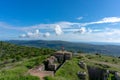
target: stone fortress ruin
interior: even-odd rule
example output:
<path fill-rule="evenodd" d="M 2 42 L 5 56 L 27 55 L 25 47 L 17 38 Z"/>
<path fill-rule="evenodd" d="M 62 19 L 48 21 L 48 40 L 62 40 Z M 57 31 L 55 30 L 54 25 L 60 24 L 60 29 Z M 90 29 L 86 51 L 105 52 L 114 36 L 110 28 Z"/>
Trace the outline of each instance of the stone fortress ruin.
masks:
<path fill-rule="evenodd" d="M 54 76 L 55 72 L 63 65 L 65 64 L 66 60 L 68 60 L 72 59 L 73 55 L 73 53 L 71 52 L 69 52 L 65 50 L 59 50 L 61 51 L 56 51 L 53 55 L 47 58 L 43 63 L 43 64 L 40 65 L 31 70 L 31 74 L 36 76 L 36 75 L 41 77 L 39 78 L 43 77 L 42 78 L 46 76 Z M 77 71 L 79 72 L 75 74 L 81 79 L 79 80 L 108 80 L 109 74 L 113 73 L 111 74 L 115 75 L 115 77 L 116 79 L 114 80 L 120 80 L 120 74 L 118 72 L 112 71 L 106 69 L 102 69 L 94 66 L 95 67 L 91 66 L 88 66 L 85 62 L 80 60 L 78 63 L 79 67 L 85 71 Z M 88 77 L 89 79 L 86 78 Z"/>
<path fill-rule="evenodd" d="M 66 60 L 70 60 L 72 57 L 72 53 L 67 51 L 61 50 L 62 51 L 58 51 L 54 53 L 54 55 L 48 58 L 44 61 L 45 69 L 45 70 L 52 71 L 56 71 Z"/>
<path fill-rule="evenodd" d="M 30 70 L 29 71 L 30 74 L 35 76 L 39 76 L 42 80 L 45 76 L 54 76 L 55 72 L 64 64 L 66 60 L 70 60 L 72 57 L 72 53 L 64 50 L 59 50 L 61 51 L 57 51 L 51 56 L 44 61 L 43 60 L 43 64 L 40 65 L 35 67 L 36 68 L 34 68 Z"/>

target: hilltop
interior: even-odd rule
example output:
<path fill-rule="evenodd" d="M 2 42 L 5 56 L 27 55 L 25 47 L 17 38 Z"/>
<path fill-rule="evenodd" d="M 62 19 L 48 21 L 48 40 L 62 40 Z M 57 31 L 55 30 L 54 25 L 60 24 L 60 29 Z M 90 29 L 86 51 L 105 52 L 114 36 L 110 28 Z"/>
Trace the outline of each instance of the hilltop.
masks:
<path fill-rule="evenodd" d="M 34 69 L 34 68 L 39 69 L 39 66 L 43 64 L 46 59 L 48 59 L 52 56 L 53 56 L 56 51 L 57 50 L 55 50 L 48 48 L 37 48 L 33 47 L 21 46 L 4 42 L 0 42 L 0 76 L 0 80 L 40 80 L 39 75 L 38 76 L 34 76 L 34 74 L 29 74 L 29 70 Z M 81 79 L 80 75 L 85 73 L 86 75 L 85 79 L 88 80 L 99 80 L 95 78 L 99 78 L 104 76 L 100 76 L 106 73 L 105 71 L 109 71 L 110 73 L 108 79 L 109 80 L 115 80 L 115 74 L 116 72 L 120 73 L 120 58 L 111 56 L 108 56 L 96 53 L 96 54 L 78 53 L 77 55 L 73 54 L 73 56 L 70 60 L 66 60 L 62 66 L 55 72 L 54 76 L 47 76 L 43 79 L 48 80 L 81 80 Z M 80 64 L 85 64 L 85 66 L 82 66 L 81 68 Z M 40 72 L 37 69 L 38 73 Z M 59 64 L 57 63 L 55 62 L 55 64 Z M 92 71 L 93 73 L 90 72 Z M 98 75 L 95 75 L 96 74 Z"/>

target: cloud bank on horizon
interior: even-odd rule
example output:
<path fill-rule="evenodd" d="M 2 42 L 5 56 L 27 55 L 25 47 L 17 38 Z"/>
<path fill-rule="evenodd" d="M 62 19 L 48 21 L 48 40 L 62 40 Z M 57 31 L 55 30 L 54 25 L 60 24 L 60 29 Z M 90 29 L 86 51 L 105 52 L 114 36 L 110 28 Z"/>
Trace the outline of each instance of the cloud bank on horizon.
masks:
<path fill-rule="evenodd" d="M 120 30 L 119 26 L 120 22 L 120 17 L 106 17 L 102 19 L 97 21 L 87 22 L 83 23 L 73 22 L 64 21 L 48 24 L 40 24 L 32 26 L 20 27 L 18 25 L 18 27 L 10 25 L 6 24 L 8 23 L 0 22 L 0 27 L 3 29 L 5 29 L 13 31 L 19 31 L 20 33 L 16 35 L 20 38 L 17 39 L 43 39 L 54 40 L 58 40 L 75 41 L 91 41 L 98 42 L 96 41 L 109 42 L 107 41 L 112 42 L 119 42 L 120 40 Z M 100 24 L 105 24 L 102 26 L 106 26 L 108 27 L 100 28 L 102 27 L 98 25 L 102 25 Z M 79 17 L 76 19 L 81 20 L 83 19 L 83 17 Z M 116 27 L 113 26 L 118 26 Z M 94 26 L 96 27 L 93 27 Z"/>

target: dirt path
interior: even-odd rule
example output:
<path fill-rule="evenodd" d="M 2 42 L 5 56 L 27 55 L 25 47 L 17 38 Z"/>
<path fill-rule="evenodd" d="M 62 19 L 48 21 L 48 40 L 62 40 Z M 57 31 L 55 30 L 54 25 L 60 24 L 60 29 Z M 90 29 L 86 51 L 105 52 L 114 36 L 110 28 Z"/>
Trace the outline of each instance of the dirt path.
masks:
<path fill-rule="evenodd" d="M 37 69 L 31 69 L 27 72 L 34 76 L 37 76 L 41 79 L 39 80 L 44 80 L 44 77 L 47 76 L 54 76 L 54 72 L 52 71 L 40 71 Z"/>

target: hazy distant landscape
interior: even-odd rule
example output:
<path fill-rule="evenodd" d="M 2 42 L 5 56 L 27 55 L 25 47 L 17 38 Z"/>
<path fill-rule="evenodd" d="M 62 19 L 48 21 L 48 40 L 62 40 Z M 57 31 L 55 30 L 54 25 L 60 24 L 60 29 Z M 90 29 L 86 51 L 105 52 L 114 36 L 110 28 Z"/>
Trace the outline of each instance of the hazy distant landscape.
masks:
<path fill-rule="evenodd" d="M 57 50 L 61 49 L 61 48 L 63 45 L 66 50 L 70 50 L 74 52 L 81 51 L 87 53 L 98 53 L 108 55 L 116 56 L 120 56 L 120 46 L 118 45 L 114 45 L 111 43 L 100 43 L 102 44 L 98 43 L 79 43 L 73 42 L 59 41 L 53 41 L 39 40 L 12 40 L 8 41 L 5 42 L 7 42 L 19 45 L 29 46 L 41 48 L 48 48 L 59 49 Z"/>

